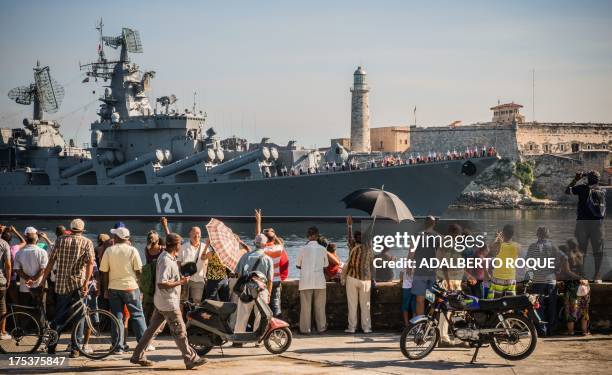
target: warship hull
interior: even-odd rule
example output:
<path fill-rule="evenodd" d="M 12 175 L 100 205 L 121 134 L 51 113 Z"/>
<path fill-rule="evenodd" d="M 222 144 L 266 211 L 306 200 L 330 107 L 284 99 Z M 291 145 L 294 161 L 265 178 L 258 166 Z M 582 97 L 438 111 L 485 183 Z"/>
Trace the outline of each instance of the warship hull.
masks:
<path fill-rule="evenodd" d="M 11 180 L 11 173 L 0 174 L 0 192 L 4 201 L 0 208 L 0 216 L 4 217 L 91 218 L 123 218 L 152 219 L 160 216 L 190 218 L 214 217 L 239 219 L 252 217 L 254 208 L 261 208 L 267 217 L 280 220 L 307 219 L 339 219 L 349 215 L 364 217 L 363 212 L 345 208 L 342 198 L 358 189 L 384 186 L 385 190 L 395 193 L 407 204 L 415 216 L 441 215 L 471 181 L 496 161 L 497 157 L 470 158 L 477 170 L 470 177 L 462 173 L 462 167 L 466 160 L 453 160 L 346 171 L 246 180 L 238 180 L 207 183 L 192 183 L 132 185 L 23 185 Z"/>

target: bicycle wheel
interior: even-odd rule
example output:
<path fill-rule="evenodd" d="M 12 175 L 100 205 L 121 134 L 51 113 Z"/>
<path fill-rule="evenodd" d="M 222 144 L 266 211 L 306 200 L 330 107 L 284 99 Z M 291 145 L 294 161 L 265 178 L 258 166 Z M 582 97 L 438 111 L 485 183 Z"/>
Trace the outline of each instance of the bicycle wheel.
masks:
<path fill-rule="evenodd" d="M 6 354 L 19 354 L 34 353 L 40 345 L 42 340 L 42 332 L 38 321 L 31 315 L 25 312 L 11 312 L 4 315 L 0 321 L 5 324 L 7 334 L 11 336 L 10 339 L 0 340 L 0 352 Z"/>
<path fill-rule="evenodd" d="M 113 353 L 117 348 L 120 342 L 120 329 L 119 322 L 115 316 L 109 312 L 104 310 L 88 310 L 87 314 L 81 318 L 75 326 L 72 332 L 72 338 L 73 342 L 78 342 L 77 349 L 84 356 L 91 359 L 102 359 Z M 79 337 L 79 331 L 83 334 L 83 341 Z"/>

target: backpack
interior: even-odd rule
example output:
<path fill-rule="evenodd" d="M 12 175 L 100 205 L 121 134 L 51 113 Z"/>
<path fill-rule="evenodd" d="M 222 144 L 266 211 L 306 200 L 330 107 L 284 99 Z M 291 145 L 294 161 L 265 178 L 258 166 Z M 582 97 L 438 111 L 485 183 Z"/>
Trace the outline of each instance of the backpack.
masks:
<path fill-rule="evenodd" d="M 605 217 L 606 209 L 606 196 L 605 191 L 599 187 L 589 189 L 589 194 L 587 200 L 587 206 L 589 211 L 594 217 L 598 219 L 602 219 Z"/>
<path fill-rule="evenodd" d="M 243 270 L 240 271 L 241 273 L 239 278 L 234 286 L 233 290 L 236 294 L 240 296 L 243 292 L 245 288 L 245 286 L 249 280 L 251 272 L 256 270 L 258 267 L 262 259 L 265 255 L 259 257 L 250 272 L 246 274 L 243 274 Z"/>
<path fill-rule="evenodd" d="M 157 260 L 153 260 L 153 261 L 143 266 L 141 271 L 140 282 L 141 290 L 143 295 L 143 299 L 149 303 L 152 299 L 155 293 L 156 273 L 156 264 Z"/>

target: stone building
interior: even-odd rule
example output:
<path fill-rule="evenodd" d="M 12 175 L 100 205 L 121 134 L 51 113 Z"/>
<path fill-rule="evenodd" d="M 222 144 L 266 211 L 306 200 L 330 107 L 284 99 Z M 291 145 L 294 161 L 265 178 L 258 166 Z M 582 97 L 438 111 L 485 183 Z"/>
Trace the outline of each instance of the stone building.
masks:
<path fill-rule="evenodd" d="M 519 111 L 521 105 L 512 103 L 492 107 L 494 122 L 455 127 L 410 127 L 409 151 L 414 152 L 426 153 L 432 151 L 440 151 L 453 150 L 462 151 L 468 148 L 488 146 L 494 146 L 502 156 L 516 159 L 520 156 L 539 155 L 547 154 L 560 155 L 576 153 L 581 151 L 612 150 L 612 123 L 543 123 L 535 122 L 525 123 Z M 507 122 L 512 117 L 515 121 Z M 508 113 L 511 109 L 516 112 Z"/>
<path fill-rule="evenodd" d="M 520 112 L 520 108 L 523 108 L 523 105 L 513 103 L 499 104 L 496 106 L 490 108 L 493 112 L 492 122 L 498 124 L 511 124 L 515 123 L 520 124 L 524 123 L 524 116 Z"/>
<path fill-rule="evenodd" d="M 612 124 L 598 123 L 539 123 L 535 122 L 517 126 L 516 138 L 516 142 L 518 146 L 518 151 L 523 155 L 531 155 L 550 154 L 561 155 L 574 153 L 582 151 L 601 150 L 612 150 Z"/>
<path fill-rule="evenodd" d="M 338 144 L 348 150 L 352 149 L 351 148 L 351 139 L 349 138 L 343 137 L 345 138 L 334 138 L 330 140 L 330 146 L 333 147 L 337 144 Z"/>
<path fill-rule="evenodd" d="M 393 152 L 393 153 L 406 151 L 409 147 L 410 129 L 408 126 L 390 126 L 386 127 L 370 128 L 371 149 L 372 151 Z"/>
<path fill-rule="evenodd" d="M 369 88 L 366 81 L 366 72 L 360 65 L 354 73 L 354 84 L 350 91 L 352 92 L 351 113 L 351 150 L 355 152 L 370 152 L 370 134 L 369 123 L 370 119 L 369 114 L 369 103 L 368 96 Z"/>

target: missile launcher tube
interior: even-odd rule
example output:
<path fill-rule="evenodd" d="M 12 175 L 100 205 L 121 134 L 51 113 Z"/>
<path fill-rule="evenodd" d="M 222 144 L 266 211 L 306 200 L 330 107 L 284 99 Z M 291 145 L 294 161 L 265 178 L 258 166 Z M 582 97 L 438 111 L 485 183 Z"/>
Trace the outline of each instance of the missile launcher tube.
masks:
<path fill-rule="evenodd" d="M 178 173 L 193 166 L 205 161 L 209 160 L 210 156 L 209 151 L 202 151 L 187 157 L 183 159 L 178 160 L 171 164 L 164 167 L 157 171 L 157 175 L 161 177 L 165 177 L 174 174 Z"/>
<path fill-rule="evenodd" d="M 256 160 L 264 161 L 270 158 L 270 150 L 266 147 L 262 147 L 229 160 L 210 169 L 209 173 L 217 174 L 221 174 L 226 173 L 239 168 Z"/>
<path fill-rule="evenodd" d="M 86 171 L 92 168 L 93 167 L 93 163 L 90 159 L 89 161 L 84 161 L 63 170 L 60 175 L 63 178 L 68 178 L 76 175 Z"/>
<path fill-rule="evenodd" d="M 164 154 L 162 150 L 155 150 L 155 151 L 142 155 L 130 161 L 113 168 L 108 171 L 107 176 L 111 178 L 114 178 L 132 171 L 146 165 L 150 163 L 160 162 L 164 160 Z"/>

